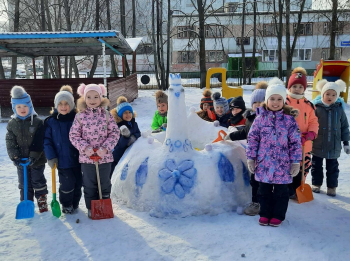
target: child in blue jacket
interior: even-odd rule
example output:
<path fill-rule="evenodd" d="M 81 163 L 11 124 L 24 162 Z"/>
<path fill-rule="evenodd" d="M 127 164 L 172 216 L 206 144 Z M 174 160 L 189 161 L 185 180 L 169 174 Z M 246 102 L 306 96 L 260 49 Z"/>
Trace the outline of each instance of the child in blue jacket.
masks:
<path fill-rule="evenodd" d="M 62 87 L 55 97 L 54 104 L 55 106 L 50 115 L 45 121 L 45 125 L 44 150 L 48 160 L 48 164 L 52 169 L 56 165 L 58 172 L 59 181 L 60 185 L 59 190 L 59 200 L 62 205 L 62 213 L 71 214 L 78 208 L 82 194 L 81 190 L 82 186 L 82 175 L 79 160 L 79 152 L 71 143 L 69 139 L 69 133 L 76 114 L 76 113 L 72 88 L 67 85 Z"/>
<path fill-rule="evenodd" d="M 132 145 L 141 135 L 141 133 L 135 120 L 136 114 L 133 109 L 130 103 L 128 103 L 126 97 L 120 96 L 117 100 L 117 107 L 111 111 L 111 115 L 112 114 L 120 130 L 121 135 L 115 148 L 113 152 L 114 161 L 112 164 L 110 177 L 112 177 L 115 168 L 121 158 L 128 147 Z"/>

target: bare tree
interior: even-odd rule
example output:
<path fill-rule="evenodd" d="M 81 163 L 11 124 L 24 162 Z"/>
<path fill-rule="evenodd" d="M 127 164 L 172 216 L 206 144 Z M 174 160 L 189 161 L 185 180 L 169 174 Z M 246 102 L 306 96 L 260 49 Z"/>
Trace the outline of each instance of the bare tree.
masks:
<path fill-rule="evenodd" d="M 281 80 L 283 78 L 282 59 L 282 46 L 283 26 L 283 4 L 282 0 L 278 0 L 278 9 L 277 11 L 276 5 L 276 1 L 273 1 L 274 11 L 274 20 L 276 29 L 278 45 L 278 76 Z M 278 16 L 278 21 L 277 18 L 277 14 Z"/>
<path fill-rule="evenodd" d="M 14 32 L 18 32 L 19 30 L 19 21 L 20 15 L 19 10 L 20 0 L 15 0 L 14 15 L 14 26 L 13 30 Z M 15 56 L 16 57 L 12 57 L 11 74 L 11 78 L 16 78 L 17 66 L 17 57 Z"/>
<path fill-rule="evenodd" d="M 246 84 L 246 69 L 245 52 L 244 44 L 245 34 L 245 23 L 246 5 L 246 0 L 243 0 L 242 13 L 241 33 L 241 43 L 242 61 L 242 70 L 243 84 Z"/>
<path fill-rule="evenodd" d="M 332 17 L 331 21 L 330 38 L 330 45 L 329 60 L 335 60 L 335 40 L 337 32 L 338 26 L 338 19 L 337 15 L 338 7 L 338 0 L 332 0 Z"/>
<path fill-rule="evenodd" d="M 95 0 L 95 8 L 96 6 L 95 15 L 95 30 L 99 30 L 100 26 L 100 4 L 99 0 Z M 98 61 L 98 55 L 94 55 L 93 58 L 93 62 L 92 67 L 90 71 L 89 78 L 93 78 L 97 67 Z"/>
<path fill-rule="evenodd" d="M 110 0 L 106 0 L 106 4 L 107 8 L 106 7 L 107 15 L 107 22 L 108 30 L 111 30 L 112 28 L 111 24 L 110 9 Z M 118 75 L 116 69 L 114 57 L 114 55 L 110 55 L 111 69 L 113 77 L 117 77 Z"/>

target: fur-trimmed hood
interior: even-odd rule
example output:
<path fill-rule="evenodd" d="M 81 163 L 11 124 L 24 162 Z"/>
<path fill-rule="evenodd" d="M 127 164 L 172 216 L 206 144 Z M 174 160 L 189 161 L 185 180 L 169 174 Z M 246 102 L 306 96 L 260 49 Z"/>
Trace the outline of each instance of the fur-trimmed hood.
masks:
<path fill-rule="evenodd" d="M 287 115 L 294 116 L 292 117 L 297 118 L 299 114 L 299 110 L 292 107 L 284 104 L 283 109 L 283 113 Z M 267 109 L 267 105 L 264 101 L 261 106 L 263 107 L 265 111 L 271 111 Z M 259 114 L 258 111 L 257 109 L 257 114 Z"/>
<path fill-rule="evenodd" d="M 78 112 L 82 112 L 82 111 L 86 110 L 87 106 L 85 101 L 84 98 L 85 97 L 80 97 L 77 101 L 77 110 Z M 109 99 L 105 98 L 103 98 L 100 105 L 101 107 L 110 106 L 110 102 Z"/>
<path fill-rule="evenodd" d="M 116 108 L 115 108 L 110 111 L 110 112 L 114 118 L 114 119 L 117 124 L 123 121 L 123 119 L 122 118 L 118 116 L 118 112 Z M 133 118 L 134 120 L 137 116 L 137 115 L 136 111 L 133 111 Z"/>

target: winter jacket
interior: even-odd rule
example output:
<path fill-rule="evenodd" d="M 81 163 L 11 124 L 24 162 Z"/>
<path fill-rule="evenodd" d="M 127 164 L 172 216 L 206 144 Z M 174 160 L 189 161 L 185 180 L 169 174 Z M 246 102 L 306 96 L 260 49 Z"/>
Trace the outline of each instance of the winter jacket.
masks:
<path fill-rule="evenodd" d="M 50 160 L 54 158 L 58 158 L 58 169 L 65 169 L 72 168 L 80 166 L 79 159 L 79 151 L 74 147 L 69 139 L 69 133 L 74 120 L 76 113 L 74 109 L 69 113 L 65 115 L 58 114 L 58 110 L 55 110 L 52 115 L 48 117 L 45 121 L 45 127 L 44 148 L 47 159 Z"/>
<path fill-rule="evenodd" d="M 9 122 L 7 126 L 6 140 L 6 144 L 8 155 L 13 162 L 16 158 L 31 158 L 35 159 L 33 167 L 44 165 L 46 161 L 43 144 L 44 132 L 45 131 L 43 122 L 37 115 L 33 115 L 33 122 L 29 116 L 26 120 L 22 120 L 14 116 Z"/>
<path fill-rule="evenodd" d="M 163 123 L 167 123 L 167 118 L 166 114 L 165 116 L 160 115 L 158 110 L 157 110 L 154 115 L 151 127 L 152 127 L 152 130 L 155 130 L 161 127 Z"/>
<path fill-rule="evenodd" d="M 219 121 L 220 125 L 220 126 L 228 128 L 230 126 L 228 122 L 230 118 L 231 112 L 229 112 L 221 116 L 218 116 L 215 112 L 211 111 L 210 110 L 208 114 L 212 121 L 216 121 L 215 120 Z"/>
<path fill-rule="evenodd" d="M 236 117 L 231 115 L 229 120 L 228 122 L 228 126 L 234 126 L 232 127 L 245 125 L 246 120 L 243 116 L 242 114 L 242 119 L 241 119 L 237 122 L 233 120 Z"/>
<path fill-rule="evenodd" d="M 238 140 L 242 140 L 247 139 L 248 134 L 252 124 L 253 124 L 254 119 L 255 121 L 256 114 L 253 110 L 249 109 L 248 109 L 244 112 L 243 116 L 245 119 L 245 128 L 242 129 L 231 133 L 229 134 L 232 141 Z"/>
<path fill-rule="evenodd" d="M 211 122 L 213 121 L 209 116 L 207 111 L 201 110 L 197 112 L 196 112 L 199 117 L 206 121 Z"/>
<path fill-rule="evenodd" d="M 69 138 L 74 147 L 78 149 L 80 154 L 79 159 L 80 163 L 94 164 L 94 161 L 89 158 L 85 153 L 85 150 L 89 145 L 96 149 L 102 147 L 107 149 L 107 154 L 103 158 L 99 160 L 99 164 L 113 162 L 113 157 L 112 152 L 118 141 L 120 134 L 119 128 L 115 122 L 111 113 L 107 111 L 109 115 L 109 120 L 107 124 L 106 118 L 107 116 L 104 107 L 109 105 L 109 99 L 103 99 L 101 105 L 94 109 L 87 107 L 85 101 L 80 98 L 78 101 L 78 110 L 81 112 L 76 115 L 69 134 Z M 77 120 L 79 116 L 80 122 Z"/>
<path fill-rule="evenodd" d="M 349 124 L 345 113 L 343 108 L 344 104 L 340 98 L 333 104 L 328 107 L 323 104 L 321 100 L 321 96 L 317 96 L 313 102 L 316 107 L 316 116 L 318 117 L 319 129 L 318 135 L 313 144 L 312 154 L 319 157 L 329 159 L 335 159 L 339 157 L 342 148 L 341 141 L 350 141 L 349 130 Z"/>
<path fill-rule="evenodd" d="M 256 163 L 255 176 L 256 181 L 272 184 L 286 184 L 291 183 L 293 179 L 290 173 L 290 168 L 292 163 L 299 163 L 302 158 L 301 141 L 301 137 L 297 122 L 292 115 L 296 115 L 297 111 L 288 106 L 286 106 L 280 111 L 275 112 L 267 110 L 265 105 L 257 109 L 257 116 L 252 125 L 247 139 L 248 143 L 246 154 L 248 159 L 255 160 Z"/>
<path fill-rule="evenodd" d="M 136 117 L 136 112 L 134 111 L 132 120 L 129 122 L 126 121 L 121 119 L 118 115 L 116 109 L 113 109 L 111 112 L 119 128 L 124 125 L 129 129 L 130 133 L 130 137 L 126 138 L 125 136 L 120 135 L 120 139 L 119 139 L 117 144 L 114 149 L 113 153 L 113 157 L 116 164 L 118 163 L 120 159 L 123 155 L 126 149 L 130 146 L 129 144 L 130 138 L 133 135 L 137 140 L 141 135 L 141 133 L 136 122 L 134 117 Z"/>
<path fill-rule="evenodd" d="M 286 104 L 287 104 L 295 109 L 299 109 L 299 114 L 296 120 L 298 124 L 301 134 L 305 132 L 309 132 L 311 131 L 315 133 L 317 136 L 319 127 L 318 120 L 315 114 L 315 106 L 309 101 L 306 98 L 298 99 L 293 98 L 288 95 L 286 100 Z M 312 148 L 312 142 L 313 141 L 309 140 L 305 142 L 305 153 L 311 152 Z"/>

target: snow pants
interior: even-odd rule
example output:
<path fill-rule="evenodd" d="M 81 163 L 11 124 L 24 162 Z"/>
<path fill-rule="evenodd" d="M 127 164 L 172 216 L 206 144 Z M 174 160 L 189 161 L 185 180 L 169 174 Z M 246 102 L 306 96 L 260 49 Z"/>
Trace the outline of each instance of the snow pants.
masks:
<path fill-rule="evenodd" d="M 258 194 L 259 182 L 255 180 L 255 174 L 252 174 L 251 172 L 250 183 L 250 184 L 252 188 L 252 202 L 257 203 L 258 203 L 258 199 L 257 194 Z"/>
<path fill-rule="evenodd" d="M 338 187 L 339 168 L 339 164 L 337 159 L 326 159 L 326 179 L 327 187 L 329 188 L 333 188 Z M 325 158 L 316 157 L 318 156 L 313 155 L 312 160 L 312 167 L 311 171 L 312 179 L 312 185 L 322 186 L 323 182 L 324 175 L 323 172 L 323 159 Z"/>
<path fill-rule="evenodd" d="M 73 206 L 74 209 L 78 208 L 80 199 L 81 199 L 82 193 L 81 189 L 82 187 L 82 177 L 81 168 L 80 166 L 78 167 L 71 168 L 65 169 L 58 169 L 59 183 L 60 183 L 59 192 L 59 200 L 63 207 L 66 207 Z"/>
<path fill-rule="evenodd" d="M 287 211 L 289 199 L 288 184 L 271 184 L 259 182 L 258 194 L 258 198 L 260 205 L 260 217 L 264 217 L 270 219 L 275 218 L 282 221 L 284 220 Z"/>
<path fill-rule="evenodd" d="M 48 194 L 47 186 L 46 181 L 44 174 L 45 165 L 40 165 L 42 166 L 33 167 L 27 166 L 27 199 L 33 201 L 34 201 L 34 195 L 37 200 L 41 195 L 45 195 Z M 24 175 L 23 171 L 24 171 L 22 166 L 18 166 L 20 167 L 17 167 L 18 181 L 19 183 L 18 187 L 20 190 L 20 200 L 23 201 L 24 199 Z"/>
<path fill-rule="evenodd" d="M 99 198 L 98 185 L 97 180 L 96 169 L 95 164 L 86 164 L 81 164 L 81 168 L 83 175 L 83 182 L 85 202 L 87 208 L 91 210 L 91 200 L 98 200 Z M 100 182 L 101 186 L 102 198 L 105 199 L 110 198 L 111 186 L 110 174 L 111 168 L 111 163 L 98 164 L 99 170 Z"/>
<path fill-rule="evenodd" d="M 302 162 L 301 160 L 300 166 L 300 170 L 297 176 L 293 178 L 293 182 L 290 184 L 289 185 L 289 196 L 296 194 L 296 190 L 301 184 L 302 166 Z M 309 172 L 311 168 L 311 153 L 309 152 L 307 153 L 305 153 L 305 162 L 304 164 L 305 168 L 304 173 L 304 177 L 306 177 Z"/>

